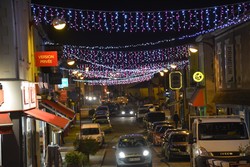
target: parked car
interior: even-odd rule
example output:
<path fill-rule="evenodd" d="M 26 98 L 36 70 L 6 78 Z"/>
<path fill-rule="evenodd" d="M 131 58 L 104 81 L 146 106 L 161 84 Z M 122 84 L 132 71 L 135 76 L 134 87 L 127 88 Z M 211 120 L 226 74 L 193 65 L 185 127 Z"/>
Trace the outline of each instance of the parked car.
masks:
<path fill-rule="evenodd" d="M 152 138 L 153 134 L 154 131 L 156 126 L 162 124 L 172 124 L 172 121 L 166 120 L 162 121 L 157 121 L 152 123 L 151 125 L 148 129 L 147 137 L 148 141 L 153 142 Z"/>
<path fill-rule="evenodd" d="M 148 167 L 152 167 L 152 155 L 150 147 L 150 145 L 147 141 L 142 134 L 129 134 L 121 136 L 120 137 L 116 146 L 112 147 L 116 149 L 115 153 L 116 159 L 117 167 L 124 166 L 138 166 L 147 165 Z"/>
<path fill-rule="evenodd" d="M 100 119 L 105 119 L 110 120 L 110 117 L 106 115 L 93 115 L 92 120 L 93 123 L 95 121 L 93 120 Z"/>
<path fill-rule="evenodd" d="M 102 117 L 104 118 L 101 117 L 100 119 L 100 117 L 95 119 L 94 118 L 93 123 L 99 123 L 102 131 L 106 132 L 104 133 L 108 133 L 112 132 L 112 126 L 109 118 L 105 117 L 107 118 Z"/>
<path fill-rule="evenodd" d="M 120 109 L 120 105 L 117 103 L 111 102 L 106 103 L 104 104 L 107 105 L 109 108 L 110 115 L 117 115 L 119 113 Z"/>
<path fill-rule="evenodd" d="M 159 111 L 157 112 L 150 112 L 146 114 L 145 115 L 143 119 L 143 123 L 145 128 L 148 129 L 151 125 L 152 123 L 158 121 L 162 121 L 166 120 L 165 117 L 165 113 L 163 112 L 159 112 Z"/>
<path fill-rule="evenodd" d="M 82 124 L 81 127 L 79 137 L 84 139 L 87 138 L 91 138 L 95 139 L 98 143 L 100 147 L 104 144 L 105 140 L 104 136 L 104 132 L 102 131 L 99 123 L 85 123 L 87 124 Z"/>
<path fill-rule="evenodd" d="M 134 109 L 130 106 L 126 106 L 128 105 L 121 107 L 120 111 L 120 115 L 123 116 L 135 116 L 135 114 Z"/>
<path fill-rule="evenodd" d="M 188 144 L 189 133 L 185 131 L 174 131 L 172 132 L 171 132 L 167 139 L 167 140 L 164 145 L 163 150 L 164 148 L 164 154 L 165 158 L 169 161 L 171 161 L 174 159 L 178 158 L 185 159 L 189 159 L 190 155 L 188 151 L 189 143 Z"/>
<path fill-rule="evenodd" d="M 160 108 L 158 104 L 143 104 L 145 105 L 140 105 L 137 110 L 136 115 L 136 119 L 139 121 L 141 121 L 145 115 L 145 114 L 149 112 L 153 112 L 160 111 Z"/>
<path fill-rule="evenodd" d="M 162 142 L 161 147 L 161 149 L 162 147 L 161 152 L 164 157 L 165 147 L 168 146 L 164 143 L 167 143 L 168 139 L 168 136 L 173 132 L 183 131 L 184 132 L 190 132 L 186 129 L 167 129 L 164 134 L 162 138 Z"/>
<path fill-rule="evenodd" d="M 162 125 L 157 125 L 153 133 L 152 134 L 153 145 L 157 145 L 158 146 L 162 144 L 162 139 L 164 134 L 166 130 L 171 129 L 175 128 L 174 127 L 173 125 L 169 124 L 160 124 Z"/>
<path fill-rule="evenodd" d="M 100 106 L 98 106 L 95 110 L 95 114 L 93 115 L 104 115 L 109 116 L 110 115 L 109 108 L 108 106 L 102 105 Z"/>

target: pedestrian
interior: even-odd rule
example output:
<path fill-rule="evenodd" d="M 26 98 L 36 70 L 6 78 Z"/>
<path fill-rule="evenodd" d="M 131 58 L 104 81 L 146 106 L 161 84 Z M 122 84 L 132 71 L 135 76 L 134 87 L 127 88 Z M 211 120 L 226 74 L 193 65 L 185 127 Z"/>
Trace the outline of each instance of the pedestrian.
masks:
<path fill-rule="evenodd" d="M 173 120 L 175 123 L 175 129 L 176 127 L 177 129 L 179 120 L 179 116 L 176 110 L 173 116 Z"/>

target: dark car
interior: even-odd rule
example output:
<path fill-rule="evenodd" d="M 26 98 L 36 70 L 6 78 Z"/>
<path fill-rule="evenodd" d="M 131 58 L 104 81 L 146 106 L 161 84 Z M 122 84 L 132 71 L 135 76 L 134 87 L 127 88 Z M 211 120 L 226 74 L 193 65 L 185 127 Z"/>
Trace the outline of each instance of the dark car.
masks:
<path fill-rule="evenodd" d="M 188 132 L 188 130 L 186 129 L 177 129 L 173 128 L 175 129 L 167 129 L 163 135 L 162 140 L 161 149 L 162 147 L 161 151 L 162 155 L 164 155 L 165 149 L 165 147 L 168 145 L 164 144 L 168 142 L 168 136 L 173 132 L 180 132 L 178 131 Z"/>
<path fill-rule="evenodd" d="M 122 107 L 121 107 L 120 111 L 120 115 L 123 116 L 133 116 L 131 117 L 135 116 L 135 112 L 133 108 L 129 106 L 124 106 Z"/>
<path fill-rule="evenodd" d="M 152 137 L 153 132 L 156 126 L 162 124 L 171 124 L 172 126 L 172 121 L 166 120 L 162 121 L 159 121 L 153 122 L 149 128 L 148 127 L 148 132 L 147 137 L 148 141 L 153 142 Z"/>
<path fill-rule="evenodd" d="M 145 128 L 148 129 L 151 125 L 152 123 L 158 121 L 162 121 L 166 120 L 165 113 L 163 112 L 159 112 L 159 111 L 157 112 L 152 112 L 146 113 L 143 119 L 143 123 Z"/>
<path fill-rule="evenodd" d="M 157 125 L 155 128 L 155 129 L 152 134 L 153 145 L 157 145 L 158 146 L 162 144 L 162 139 L 164 134 L 166 130 L 171 129 L 175 128 L 174 127 L 173 125 L 169 124 L 159 124 L 161 125 Z"/>
<path fill-rule="evenodd" d="M 168 137 L 164 145 L 164 151 L 163 151 L 165 158 L 169 161 L 173 161 L 171 160 L 179 158 L 184 159 L 189 159 L 190 155 L 188 151 L 188 147 L 189 145 L 188 141 L 189 133 L 186 131 L 174 131 L 176 132 L 171 132 Z"/>

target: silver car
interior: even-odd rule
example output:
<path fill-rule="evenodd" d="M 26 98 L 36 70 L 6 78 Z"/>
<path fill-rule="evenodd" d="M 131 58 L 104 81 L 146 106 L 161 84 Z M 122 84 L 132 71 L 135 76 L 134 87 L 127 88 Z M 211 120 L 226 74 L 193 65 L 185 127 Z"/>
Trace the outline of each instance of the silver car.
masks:
<path fill-rule="evenodd" d="M 115 152 L 116 158 L 117 167 L 126 166 L 145 166 L 152 167 L 152 153 L 150 148 L 150 144 L 147 141 L 142 134 L 129 134 L 121 136 L 120 137 L 116 146 L 112 147 L 116 149 L 116 154 Z"/>

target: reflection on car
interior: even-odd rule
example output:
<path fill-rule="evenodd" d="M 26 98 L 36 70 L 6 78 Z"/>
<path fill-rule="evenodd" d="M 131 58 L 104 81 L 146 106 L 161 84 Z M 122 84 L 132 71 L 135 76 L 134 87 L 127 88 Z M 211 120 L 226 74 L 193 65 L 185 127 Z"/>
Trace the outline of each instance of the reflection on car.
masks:
<path fill-rule="evenodd" d="M 149 143 L 147 141 L 142 134 L 129 134 L 121 136 L 120 137 L 116 146 L 112 147 L 116 149 L 115 155 L 116 157 L 116 162 L 118 167 L 123 166 L 138 166 L 145 165 L 149 167 L 152 167 L 152 155 Z"/>
<path fill-rule="evenodd" d="M 189 151 L 188 153 L 188 148 L 189 144 L 188 143 L 188 139 L 189 133 L 186 131 L 174 131 L 170 133 L 163 147 L 164 151 L 161 152 L 163 152 L 165 157 L 168 161 L 172 161 L 174 159 L 179 158 L 186 159 L 188 160 L 190 156 Z"/>
<path fill-rule="evenodd" d="M 161 125 L 157 125 L 154 130 L 152 135 L 153 141 L 153 145 L 157 145 L 158 146 L 162 144 L 162 139 L 164 134 L 166 130 L 171 129 L 175 128 L 174 127 L 173 125 L 169 124 L 159 124 Z"/>

